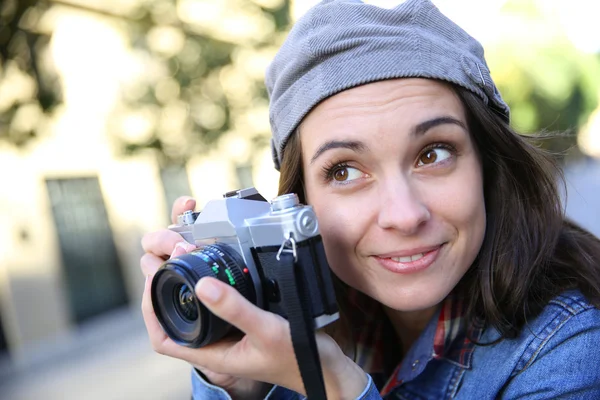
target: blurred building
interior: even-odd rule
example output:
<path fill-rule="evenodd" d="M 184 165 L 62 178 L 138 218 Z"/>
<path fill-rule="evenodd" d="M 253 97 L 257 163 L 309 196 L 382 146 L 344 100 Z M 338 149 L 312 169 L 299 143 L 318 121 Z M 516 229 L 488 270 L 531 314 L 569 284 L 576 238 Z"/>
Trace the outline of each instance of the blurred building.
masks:
<path fill-rule="evenodd" d="M 566 166 L 565 175 L 567 186 L 567 194 L 566 211 L 568 216 L 596 236 L 600 238 L 600 159 L 588 158 L 571 163 Z"/>
<path fill-rule="evenodd" d="M 221 151 L 214 155 L 191 161 L 181 168 L 162 168 L 152 154 L 118 158 L 113 154 L 100 122 L 96 126 L 88 124 L 97 117 L 85 109 L 77 109 L 72 112 L 66 111 L 55 125 L 51 137 L 21 152 L 0 147 L 0 317 L 2 328 L 0 332 L 0 386 L 37 366 L 52 367 L 59 360 L 87 353 L 93 348 L 126 340 L 143 330 L 139 308 L 144 279 L 139 268 L 139 259 L 142 254 L 140 239 L 145 232 L 166 227 L 169 223 L 170 206 L 176 197 L 190 194 L 199 199 L 200 205 L 234 188 L 254 185 L 253 168 L 236 168 L 235 152 Z M 60 127 L 88 120 L 76 130 L 64 129 Z M 266 196 L 274 196 L 275 186 L 261 189 Z M 263 155 L 266 165 L 271 162 L 268 148 Z M 142 348 L 150 350 L 147 341 Z"/>
<path fill-rule="evenodd" d="M 38 139 L 20 147 L 0 142 L 0 399 L 140 398 L 169 399 L 189 395 L 189 367 L 183 362 L 152 354 L 139 309 L 144 280 L 138 264 L 142 253 L 140 241 L 144 233 L 166 227 L 170 222 L 170 208 L 175 198 L 190 194 L 198 200 L 198 207 L 230 190 L 255 185 L 267 199 L 276 195 L 277 173 L 273 170 L 269 147 L 253 144 L 257 134 L 269 134 L 266 108 L 247 87 L 261 77 L 243 78 L 264 68 L 260 61 L 254 68 L 246 60 L 253 53 L 248 49 L 236 53 L 236 60 L 209 83 L 243 98 L 230 107 L 231 127 L 211 149 L 189 157 L 182 163 L 168 163 L 152 148 L 127 155 L 117 149 L 115 139 L 144 141 L 149 129 L 157 129 L 176 151 L 190 145 L 189 127 L 180 123 L 192 109 L 178 98 L 179 87 L 161 56 L 157 62 L 147 62 L 147 56 L 129 47 L 123 35 L 128 31 L 117 15 L 144 2 L 84 2 L 72 1 L 50 1 L 52 7 L 39 18 L 34 29 L 52 39 L 39 58 L 57 72 L 63 103 L 45 117 L 33 100 L 36 90 L 33 80 L 14 63 L 6 62 L 0 89 L 0 111 L 20 103 L 8 127 L 13 132 L 37 131 Z M 157 98 L 157 104 L 142 110 L 131 107 L 143 101 L 125 101 L 141 86 L 133 87 L 141 78 Z M 223 123 L 223 110 L 205 100 L 194 117 L 207 126 Z M 148 41 L 152 46 L 171 46 L 178 36 L 165 29 L 151 32 Z M 258 34 L 248 22 L 248 31 L 232 30 L 242 41 L 245 34 Z M 279 7 L 283 1 L 272 1 L 263 7 Z M 187 0 L 188 11 L 199 4 Z M 201 89 L 210 93 L 211 87 L 206 84 Z M 98 10 L 85 8 L 89 5 L 100 6 Z M 193 14 L 185 14 L 191 25 Z M 229 11 L 231 19 L 240 16 Z M 175 2 L 156 2 L 172 6 Z"/>

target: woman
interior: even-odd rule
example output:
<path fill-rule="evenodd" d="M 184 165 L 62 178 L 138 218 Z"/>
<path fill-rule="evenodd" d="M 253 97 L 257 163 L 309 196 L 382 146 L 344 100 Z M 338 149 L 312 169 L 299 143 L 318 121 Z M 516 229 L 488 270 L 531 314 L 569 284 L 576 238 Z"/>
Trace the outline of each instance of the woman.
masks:
<path fill-rule="evenodd" d="M 390 11 L 353 1 L 323 1 L 298 21 L 267 72 L 275 165 L 280 169 L 280 193 L 295 192 L 316 210 L 330 267 L 335 274 L 342 319 L 317 337 L 328 399 L 463 398 L 600 398 L 600 241 L 564 218 L 555 179 L 559 171 L 548 156 L 512 131 L 508 124 L 509 111 L 491 79 L 479 44 L 425 0 L 409 0 Z M 236 291 L 213 279 L 203 278 L 196 287 L 197 296 L 214 313 L 238 327 L 246 336 L 194 350 L 177 346 L 162 331 L 153 314 L 147 287 L 141 307 L 155 351 L 184 360 L 195 366 L 193 377 L 194 398 L 293 399 L 305 393 L 294 357 L 286 321 L 245 301 Z M 173 232 L 164 230 L 144 236 L 142 270 L 150 278 L 167 255 L 177 256 L 195 248 Z M 184 198 L 174 205 L 174 216 L 195 206 L 193 199 Z"/>

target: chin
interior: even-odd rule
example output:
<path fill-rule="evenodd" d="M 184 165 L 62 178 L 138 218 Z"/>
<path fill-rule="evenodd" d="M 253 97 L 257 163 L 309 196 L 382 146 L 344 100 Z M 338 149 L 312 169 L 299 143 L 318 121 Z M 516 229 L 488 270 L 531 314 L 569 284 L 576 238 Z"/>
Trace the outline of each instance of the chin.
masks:
<path fill-rule="evenodd" d="M 440 298 L 430 299 L 423 299 L 415 300 L 414 298 L 408 299 L 388 299 L 391 301 L 384 301 L 378 300 L 380 303 L 389 308 L 397 311 L 408 312 L 414 312 L 418 311 L 427 310 L 440 304 L 444 300 L 444 296 Z"/>
<path fill-rule="evenodd" d="M 429 284 L 427 288 L 394 288 L 391 290 L 359 290 L 388 308 L 405 312 L 411 312 L 425 310 L 432 308 L 443 302 L 451 290 L 440 289 L 435 291 Z"/>

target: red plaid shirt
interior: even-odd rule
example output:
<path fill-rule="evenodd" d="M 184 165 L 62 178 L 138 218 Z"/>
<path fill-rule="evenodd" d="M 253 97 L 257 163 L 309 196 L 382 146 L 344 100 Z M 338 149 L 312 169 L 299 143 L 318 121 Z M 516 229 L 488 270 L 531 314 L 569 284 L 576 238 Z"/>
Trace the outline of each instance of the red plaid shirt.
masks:
<path fill-rule="evenodd" d="M 402 359 L 391 374 L 385 372 L 383 358 L 386 351 L 383 337 L 385 329 L 385 316 L 379 304 L 359 294 L 351 293 L 351 303 L 362 311 L 363 319 L 360 323 L 361 329 L 358 333 L 355 360 L 359 366 L 373 377 L 375 381 L 379 380 L 379 388 L 381 396 L 384 396 L 403 383 L 398 376 L 403 363 Z M 441 304 L 437 320 L 433 343 L 428 344 L 431 348 L 431 359 L 445 359 L 463 366 L 467 366 L 475 344 L 468 338 L 478 338 L 481 332 L 481 327 L 467 327 L 466 321 L 463 317 L 464 309 L 462 301 L 455 298 L 451 295 Z M 421 336 L 417 341 L 423 340 Z"/>

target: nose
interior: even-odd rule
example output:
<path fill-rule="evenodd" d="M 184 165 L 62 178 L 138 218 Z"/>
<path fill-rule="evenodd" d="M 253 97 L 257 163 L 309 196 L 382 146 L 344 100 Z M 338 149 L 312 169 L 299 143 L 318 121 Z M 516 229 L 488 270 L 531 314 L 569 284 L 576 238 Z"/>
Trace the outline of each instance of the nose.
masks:
<path fill-rule="evenodd" d="M 380 208 L 378 216 L 378 223 L 381 228 L 386 229 L 394 229 L 406 236 L 414 234 L 432 217 L 429 209 L 416 188 L 412 187 L 410 183 L 405 177 L 396 177 L 393 182 L 387 181 L 380 192 Z"/>

